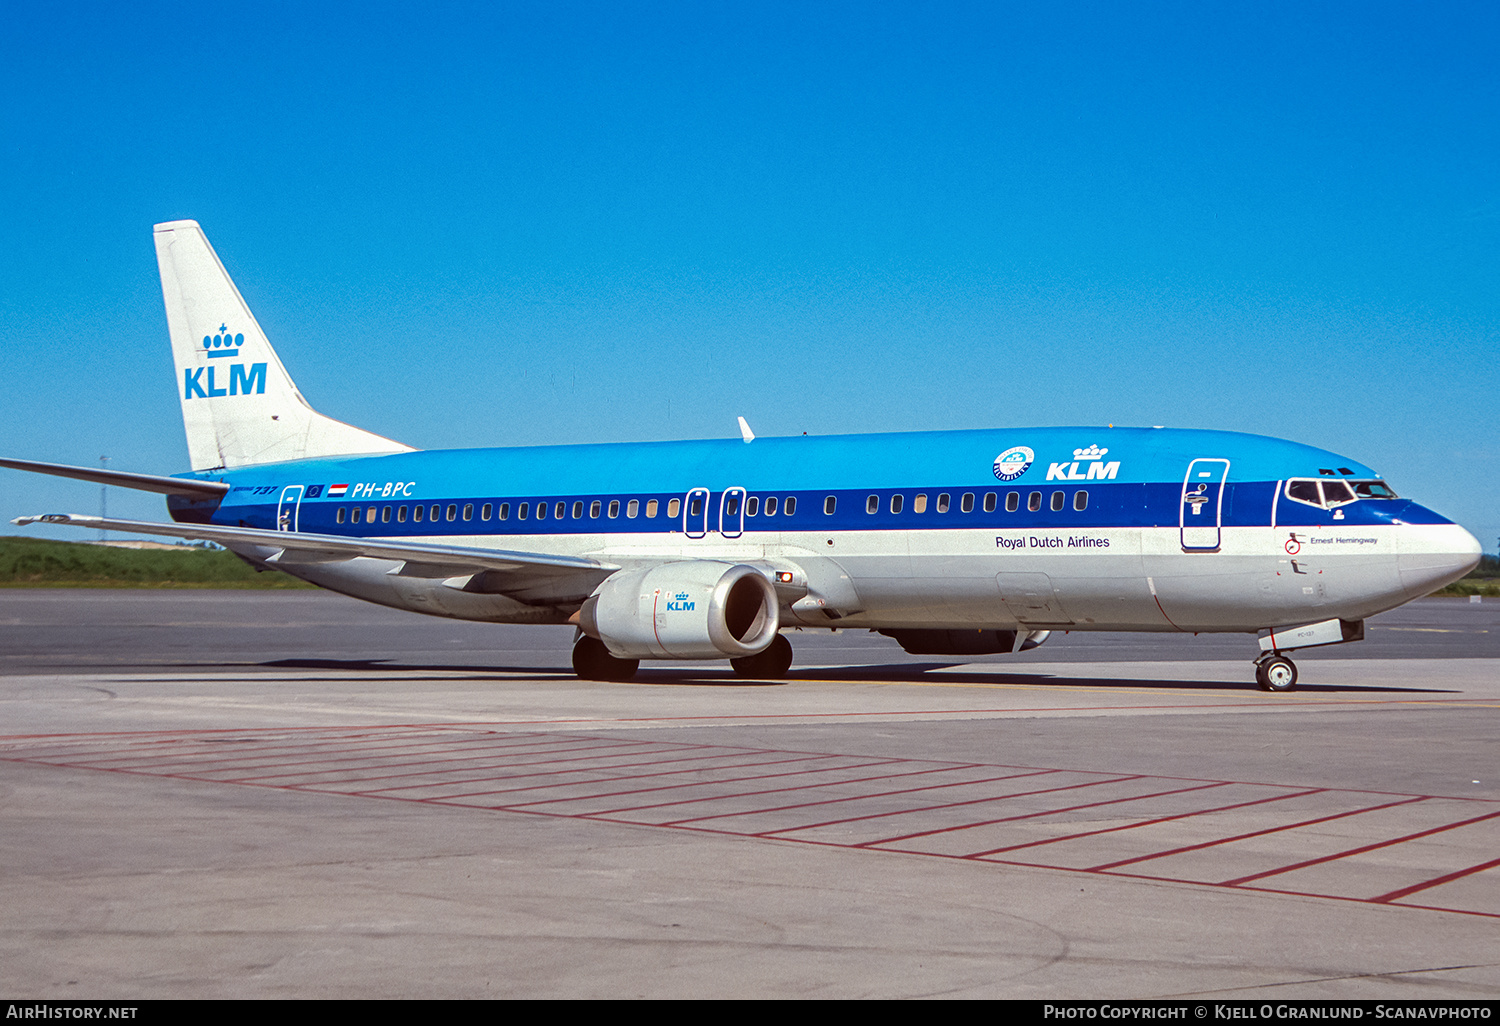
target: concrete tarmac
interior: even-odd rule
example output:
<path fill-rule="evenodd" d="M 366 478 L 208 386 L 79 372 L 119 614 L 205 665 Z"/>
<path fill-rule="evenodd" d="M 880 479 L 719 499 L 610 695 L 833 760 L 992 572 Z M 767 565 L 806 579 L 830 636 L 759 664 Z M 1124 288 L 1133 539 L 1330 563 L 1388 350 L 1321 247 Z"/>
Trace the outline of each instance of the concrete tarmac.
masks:
<path fill-rule="evenodd" d="M 1297 655 L 1304 686 L 1292 695 L 1265 695 L 1250 684 L 1254 639 L 1069 634 L 1031 653 L 958 664 L 911 656 L 867 633 L 793 635 L 799 659 L 788 682 L 740 682 L 721 664 L 651 665 L 631 684 L 579 682 L 566 670 L 569 632 L 432 621 L 318 593 L 0 591 L 0 990 L 26 998 L 930 996 L 1052 998 L 1497 998 L 1500 981 L 1500 603 L 1420 602 L 1372 621 L 1368 642 Z"/>

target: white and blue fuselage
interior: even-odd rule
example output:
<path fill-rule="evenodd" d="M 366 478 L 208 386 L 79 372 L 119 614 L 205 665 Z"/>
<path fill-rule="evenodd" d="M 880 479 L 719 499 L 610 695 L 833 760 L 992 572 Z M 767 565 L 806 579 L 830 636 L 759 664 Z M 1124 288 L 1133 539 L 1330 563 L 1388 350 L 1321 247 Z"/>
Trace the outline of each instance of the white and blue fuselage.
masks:
<path fill-rule="evenodd" d="M 692 559 L 789 567 L 822 603 L 786 607 L 788 622 L 820 627 L 1251 631 L 1332 618 L 1356 621 L 1428 593 L 1474 562 L 1477 547 L 1466 531 L 1413 501 L 1395 497 L 1372 469 L 1327 451 L 1271 438 L 1225 432 L 1157 429 L 1046 428 L 1034 429 L 442 451 L 290 462 L 203 476 L 233 485 L 218 504 L 172 500 L 174 519 L 219 525 L 580 556 L 624 569 Z M 323 586 L 394 607 L 496 622 L 566 622 L 587 594 L 559 592 L 553 605 L 393 574 L 383 562 L 292 565 L 282 568 Z M 998 457 L 1018 448 L 1034 457 L 1002 466 Z"/>

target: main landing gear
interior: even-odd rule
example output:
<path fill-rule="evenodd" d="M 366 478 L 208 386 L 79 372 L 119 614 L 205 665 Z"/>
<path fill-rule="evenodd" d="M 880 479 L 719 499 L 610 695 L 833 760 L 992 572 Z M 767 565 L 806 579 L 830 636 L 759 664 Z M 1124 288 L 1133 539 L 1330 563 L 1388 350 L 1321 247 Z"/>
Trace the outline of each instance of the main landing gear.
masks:
<path fill-rule="evenodd" d="M 612 655 L 602 641 L 583 634 L 575 643 L 572 653 L 572 665 L 578 677 L 585 680 L 622 682 L 632 680 L 639 668 L 639 659 L 622 659 Z M 793 651 L 789 642 L 779 633 L 767 648 L 758 654 L 729 660 L 735 673 L 739 678 L 758 679 L 777 679 L 785 676 L 793 661 Z"/>
<path fill-rule="evenodd" d="M 777 634 L 769 646 L 758 654 L 729 660 L 734 672 L 739 678 L 760 679 L 777 679 L 785 676 L 793 661 L 793 649 L 784 636 Z"/>
<path fill-rule="evenodd" d="M 1298 676 L 1297 669 L 1293 661 L 1280 653 L 1272 652 L 1261 656 L 1255 663 L 1255 675 L 1258 686 L 1263 690 L 1274 692 L 1289 692 L 1295 688 Z"/>
<path fill-rule="evenodd" d="M 578 677 L 587 680 L 622 682 L 632 680 L 639 667 L 639 659 L 623 659 L 613 656 L 600 640 L 584 635 L 575 643 L 572 654 L 572 665 Z"/>

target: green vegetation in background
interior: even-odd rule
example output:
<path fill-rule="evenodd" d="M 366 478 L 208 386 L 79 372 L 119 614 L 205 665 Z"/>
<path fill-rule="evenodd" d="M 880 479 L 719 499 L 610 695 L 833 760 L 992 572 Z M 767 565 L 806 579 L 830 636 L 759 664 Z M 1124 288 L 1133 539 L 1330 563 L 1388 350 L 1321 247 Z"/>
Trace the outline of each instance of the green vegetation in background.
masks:
<path fill-rule="evenodd" d="M 1500 556 L 1483 555 L 1478 567 L 1460 580 L 1433 594 L 1441 596 L 1461 596 L 1478 595 L 1490 597 L 1500 597 Z"/>
<path fill-rule="evenodd" d="M 188 588 L 251 589 L 286 589 L 314 587 L 282 572 L 259 572 L 228 551 L 187 545 L 166 549 L 130 549 L 99 545 L 4 536 L 0 538 L 0 587 Z"/>

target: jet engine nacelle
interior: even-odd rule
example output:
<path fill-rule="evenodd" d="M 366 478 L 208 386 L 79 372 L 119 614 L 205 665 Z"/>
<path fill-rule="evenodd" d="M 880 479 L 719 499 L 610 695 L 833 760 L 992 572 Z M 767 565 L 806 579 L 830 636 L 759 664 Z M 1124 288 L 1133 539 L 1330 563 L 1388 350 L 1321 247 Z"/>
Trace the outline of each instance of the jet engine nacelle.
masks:
<path fill-rule="evenodd" d="M 650 658 L 706 659 L 737 658 L 758 654 L 770 645 L 779 630 L 779 601 L 773 585 L 763 573 L 750 566 L 708 561 L 685 561 L 661 565 L 644 570 L 622 571 L 605 580 L 583 604 L 578 621 L 584 633 L 601 640 L 612 655 L 627 659 Z"/>

